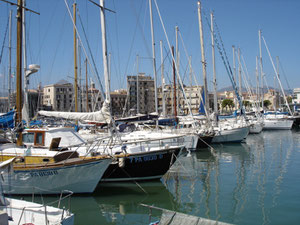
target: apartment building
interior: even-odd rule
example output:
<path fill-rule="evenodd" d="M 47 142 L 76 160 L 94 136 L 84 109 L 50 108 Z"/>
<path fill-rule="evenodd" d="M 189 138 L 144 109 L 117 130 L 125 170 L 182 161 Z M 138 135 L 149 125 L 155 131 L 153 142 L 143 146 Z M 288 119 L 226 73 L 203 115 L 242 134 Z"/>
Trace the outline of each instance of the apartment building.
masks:
<path fill-rule="evenodd" d="M 294 91 L 293 92 L 292 103 L 296 104 L 300 104 L 300 88 L 296 88 L 292 90 Z"/>
<path fill-rule="evenodd" d="M 52 110 L 57 111 L 74 111 L 73 85 L 69 82 L 64 80 L 60 80 L 60 81 L 54 84 L 52 84 L 44 86 L 43 91 L 43 105 L 44 105 L 51 108 Z"/>
<path fill-rule="evenodd" d="M 153 78 L 151 76 L 147 76 L 143 73 L 139 73 L 138 76 L 127 76 L 127 80 L 128 100 L 128 108 L 129 114 L 137 114 L 135 113 L 148 114 L 154 112 L 155 112 L 155 101 L 154 82 Z"/>
<path fill-rule="evenodd" d="M 126 103 L 127 95 L 127 91 L 123 89 L 119 89 L 121 90 L 116 90 L 112 92 L 111 93 L 111 108 L 112 116 L 121 117 L 123 113 L 124 108 Z"/>
<path fill-rule="evenodd" d="M 176 103 L 177 113 L 178 115 L 183 114 L 188 114 L 189 112 L 189 103 L 193 114 L 197 114 L 199 112 L 200 100 L 200 96 L 202 92 L 203 88 L 203 86 L 185 86 L 184 89 L 185 94 L 186 98 L 185 99 L 184 95 L 182 91 L 177 91 L 176 96 Z M 163 91 L 161 86 L 158 89 L 158 98 L 159 112 L 160 114 L 163 110 L 163 97 L 164 95 L 165 105 L 165 109 L 166 115 L 171 116 L 169 115 L 174 115 L 174 90 L 172 85 L 165 85 Z"/>

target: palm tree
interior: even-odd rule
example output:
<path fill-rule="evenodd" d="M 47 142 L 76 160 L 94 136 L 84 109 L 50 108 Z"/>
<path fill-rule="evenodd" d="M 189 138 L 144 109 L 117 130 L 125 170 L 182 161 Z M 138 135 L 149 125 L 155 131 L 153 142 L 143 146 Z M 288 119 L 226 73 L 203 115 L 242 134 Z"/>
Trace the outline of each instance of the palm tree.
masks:
<path fill-rule="evenodd" d="M 244 108 L 248 108 L 251 107 L 252 104 L 247 100 L 246 100 L 242 102 L 244 103 L 242 104 L 246 107 Z"/>
<path fill-rule="evenodd" d="M 225 108 L 229 107 L 230 111 L 231 111 L 234 106 L 234 104 L 233 100 L 229 99 L 224 99 L 222 102 L 222 109 Z"/>
<path fill-rule="evenodd" d="M 264 107 L 268 108 L 271 104 L 272 103 L 268 100 L 264 100 L 263 104 L 264 106 Z"/>

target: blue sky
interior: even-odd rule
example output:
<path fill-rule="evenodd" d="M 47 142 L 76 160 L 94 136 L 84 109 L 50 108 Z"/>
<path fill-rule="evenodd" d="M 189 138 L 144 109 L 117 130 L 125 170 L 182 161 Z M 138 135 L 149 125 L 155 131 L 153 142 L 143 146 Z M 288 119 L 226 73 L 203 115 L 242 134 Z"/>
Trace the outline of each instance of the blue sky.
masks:
<path fill-rule="evenodd" d="M 210 91 L 212 76 L 210 31 L 205 17 L 209 17 L 209 13 L 213 10 L 219 30 L 221 34 L 229 60 L 232 66 L 232 44 L 240 48 L 253 84 L 255 83 L 255 57 L 259 54 L 258 43 L 258 30 L 261 29 L 273 57 L 279 56 L 280 61 L 291 88 L 300 87 L 299 70 L 300 35 L 299 31 L 300 25 L 300 0 L 202 0 L 205 50 L 209 85 Z M 30 87 L 35 88 L 40 81 L 44 86 L 65 79 L 71 81 L 74 73 L 73 64 L 73 30 L 72 23 L 63 0 L 27 0 L 27 8 L 40 12 L 40 16 L 27 12 L 27 35 L 28 49 L 27 54 L 28 64 L 38 64 L 42 67 L 39 72 L 31 77 Z M 153 72 L 151 61 L 152 54 L 149 12 L 148 0 L 105 0 L 106 7 L 117 12 L 115 13 L 106 12 L 107 26 L 108 50 L 111 54 L 111 81 L 112 90 L 126 88 L 126 75 L 136 75 L 136 55 L 140 55 L 139 66 L 139 71 L 152 76 Z M 183 43 L 179 37 L 180 62 L 180 73 L 185 83 L 189 84 L 185 46 L 188 55 L 192 57 L 192 66 L 199 84 L 203 84 L 202 77 L 201 54 L 196 0 L 156 0 L 171 44 L 175 46 L 175 26 L 178 26 Z M 79 13 L 83 23 L 101 79 L 103 73 L 99 9 L 86 0 L 77 0 Z M 156 55 L 158 76 L 158 84 L 160 84 L 160 56 L 159 41 L 163 40 L 164 50 L 164 57 L 166 57 L 169 51 L 156 8 L 153 1 L 154 28 L 156 47 Z M 0 1 L 0 44 L 2 45 L 10 8 L 16 15 L 16 8 Z M 230 82 L 218 52 L 216 50 L 217 76 L 218 88 L 229 86 Z M 268 55 L 263 45 L 263 63 L 268 85 L 274 87 L 274 73 Z M 0 66 L 1 82 L 0 88 L 7 87 L 4 82 L 4 76 L 7 72 L 8 52 L 7 46 L 8 38 L 6 38 L 2 61 Z M 172 75 L 170 58 L 165 58 L 165 71 L 166 83 Z M 78 17 L 77 19 L 78 28 L 86 50 L 87 46 Z M 13 47 L 15 47 L 15 25 L 17 21 L 13 20 Z M 83 62 L 85 57 L 82 51 L 82 77 L 86 76 Z M 282 70 L 280 70 L 283 86 L 288 88 Z M 15 51 L 13 51 L 13 64 L 15 67 Z M 96 81 L 89 68 L 89 76 Z M 73 1 L 67 0 L 70 7 Z"/>

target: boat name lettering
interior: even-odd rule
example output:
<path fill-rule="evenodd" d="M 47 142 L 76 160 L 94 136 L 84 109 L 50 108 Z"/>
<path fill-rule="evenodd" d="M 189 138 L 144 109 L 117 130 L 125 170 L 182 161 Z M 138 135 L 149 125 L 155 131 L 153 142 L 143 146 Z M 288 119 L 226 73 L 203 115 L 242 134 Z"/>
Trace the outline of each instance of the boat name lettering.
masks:
<path fill-rule="evenodd" d="M 54 170 L 52 171 L 45 171 L 37 172 L 33 172 L 29 173 L 31 174 L 31 177 L 39 177 L 48 176 L 57 175 L 58 173 L 58 171 Z"/>
<path fill-rule="evenodd" d="M 130 158 L 130 163 L 137 163 L 142 162 L 153 161 L 158 159 L 162 159 L 163 158 L 163 154 L 158 154 L 160 155 L 153 155 L 140 157 L 136 157 Z"/>

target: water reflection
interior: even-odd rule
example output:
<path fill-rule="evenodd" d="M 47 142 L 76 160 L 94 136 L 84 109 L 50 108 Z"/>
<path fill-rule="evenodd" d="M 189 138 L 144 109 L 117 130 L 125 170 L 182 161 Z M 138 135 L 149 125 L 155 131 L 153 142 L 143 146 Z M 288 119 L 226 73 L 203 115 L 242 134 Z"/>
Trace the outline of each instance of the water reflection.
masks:
<path fill-rule="evenodd" d="M 180 210 L 185 213 L 226 222 L 240 224 L 251 224 L 249 217 L 256 218 L 258 224 L 268 224 L 275 223 L 273 217 L 278 216 L 273 213 L 281 207 L 278 203 L 283 190 L 284 184 L 283 180 L 287 176 L 288 168 L 295 150 L 299 144 L 300 139 L 299 135 L 289 131 L 273 132 L 265 132 L 260 135 L 248 135 L 246 143 L 239 144 L 213 145 L 214 151 L 196 152 L 188 157 L 182 158 L 179 162 L 175 164 L 169 174 L 165 177 L 164 182 L 180 204 Z"/>
<path fill-rule="evenodd" d="M 245 143 L 241 144 L 213 145 L 214 150 L 210 151 L 202 151 L 193 153 L 188 157 L 182 158 L 178 163 L 174 165 L 168 176 L 164 180 L 170 191 L 174 191 L 177 201 L 181 203 L 181 211 L 186 213 L 220 221 L 230 222 L 234 222 L 232 218 L 234 218 L 245 208 L 248 192 L 246 181 L 248 169 L 253 162 L 254 158 L 249 145 Z M 220 213 L 225 205 L 227 213 Z M 226 183 L 230 180 L 230 184 Z M 232 168 L 234 172 L 232 175 Z M 229 200 L 224 201 L 225 198 Z"/>
<path fill-rule="evenodd" d="M 179 159 L 161 181 L 141 183 L 136 184 L 132 183 L 109 185 L 100 185 L 98 191 L 91 196 L 74 196 L 71 201 L 71 210 L 76 214 L 75 218 L 76 224 L 147 224 L 160 216 L 160 212 L 156 211 L 150 212 L 151 218 L 149 216 L 149 210 L 139 205 L 142 203 L 206 218 L 234 224 L 286 224 L 287 217 L 290 224 L 298 224 L 297 214 L 300 209 L 299 203 L 300 195 L 298 189 L 300 178 L 298 172 L 300 165 L 300 132 L 283 131 L 277 132 L 270 131 L 257 135 L 248 135 L 246 143 L 236 144 L 213 145 L 213 150 L 194 152 Z"/>
<path fill-rule="evenodd" d="M 133 183 L 126 183 L 104 184 L 100 185 L 99 189 L 93 196 L 99 207 L 103 216 L 105 217 L 107 223 L 114 223 L 119 222 L 120 225 L 124 223 L 128 224 L 132 223 L 141 224 L 141 222 L 149 220 L 149 210 L 146 208 L 139 205 L 142 203 L 149 205 L 155 205 L 155 206 L 172 210 L 176 210 L 178 208 L 177 204 L 174 200 L 173 196 L 163 184 L 162 182 L 158 181 L 151 182 L 141 182 L 137 184 Z M 152 212 L 152 217 L 158 217 L 161 212 Z M 140 223 L 136 222 L 140 221 Z"/>

